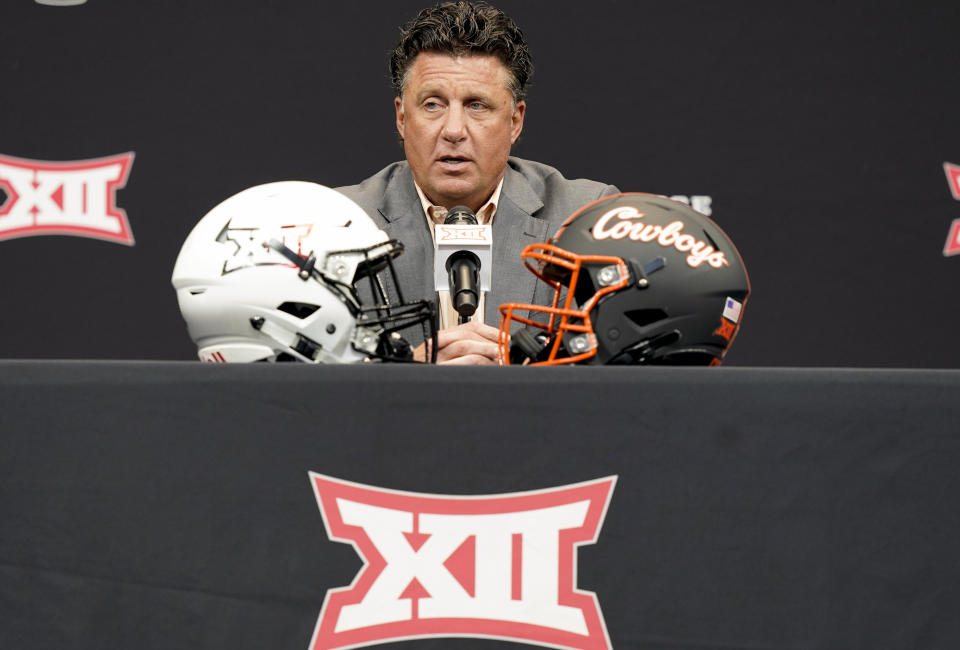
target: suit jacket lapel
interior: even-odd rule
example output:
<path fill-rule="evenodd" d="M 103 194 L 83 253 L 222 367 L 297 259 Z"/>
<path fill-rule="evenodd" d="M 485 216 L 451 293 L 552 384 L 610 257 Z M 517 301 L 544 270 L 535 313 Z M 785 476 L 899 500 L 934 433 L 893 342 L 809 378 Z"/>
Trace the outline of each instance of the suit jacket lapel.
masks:
<path fill-rule="evenodd" d="M 500 317 L 498 309 L 501 304 L 508 302 L 533 303 L 537 277 L 524 267 L 521 252 L 529 244 L 545 242 L 549 225 L 545 220 L 532 216 L 543 207 L 543 202 L 524 177 L 508 165 L 505 175 L 503 188 L 493 225 L 493 263 L 498 272 L 492 288 L 486 299 L 485 320 L 488 324 L 498 325 Z"/>
<path fill-rule="evenodd" d="M 385 191 L 379 213 L 383 220 L 380 225 L 391 237 L 399 240 L 404 246 L 404 253 L 393 262 L 399 277 L 404 300 L 428 299 L 434 301 L 435 295 L 432 264 L 423 264 L 424 259 L 433 260 L 433 243 L 414 184 L 412 174 L 408 166 L 404 163 L 391 178 Z"/>

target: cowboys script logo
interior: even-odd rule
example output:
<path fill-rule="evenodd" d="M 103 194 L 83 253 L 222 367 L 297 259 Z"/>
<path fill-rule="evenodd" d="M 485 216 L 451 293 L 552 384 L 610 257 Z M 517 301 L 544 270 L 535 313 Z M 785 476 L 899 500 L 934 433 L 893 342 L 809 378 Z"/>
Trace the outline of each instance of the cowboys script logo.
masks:
<path fill-rule="evenodd" d="M 6 196 L 0 207 L 0 240 L 27 236 L 51 234 L 90 237 L 133 246 L 134 241 L 126 213 L 115 205 L 116 190 L 124 188 L 135 153 L 129 153 L 95 159 L 67 162 L 56 162 L 21 159 L 0 154 L 0 189 Z"/>
<path fill-rule="evenodd" d="M 600 240 L 609 238 L 617 240 L 628 238 L 633 241 L 655 242 L 664 247 L 675 247 L 678 251 L 690 253 L 685 259 L 689 266 L 696 268 L 705 261 L 710 266 L 717 269 L 729 265 L 722 251 L 717 251 L 703 240 L 697 240 L 694 236 L 682 232 L 685 224 L 678 220 L 664 226 L 657 224 L 645 224 L 640 221 L 645 215 L 633 206 L 620 206 L 603 214 L 594 225 L 591 232 L 595 239 Z"/>
<path fill-rule="evenodd" d="M 596 595 L 577 588 L 577 546 L 596 543 L 615 482 L 616 476 L 545 490 L 486 496 L 454 496 L 401 492 L 353 483 L 311 472 L 310 477 L 330 540 L 352 544 L 365 563 L 350 586 L 328 590 L 311 643 L 311 650 L 357 647 L 398 640 L 432 637 L 482 637 L 579 650 L 607 650 L 611 646 Z"/>

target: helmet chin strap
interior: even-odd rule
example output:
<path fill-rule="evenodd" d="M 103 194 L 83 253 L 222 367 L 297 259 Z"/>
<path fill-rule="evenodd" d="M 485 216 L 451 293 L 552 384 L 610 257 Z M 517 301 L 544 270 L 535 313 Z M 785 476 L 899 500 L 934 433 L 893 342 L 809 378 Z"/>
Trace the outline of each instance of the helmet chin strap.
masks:
<path fill-rule="evenodd" d="M 527 361 L 534 362 L 543 361 L 547 359 L 551 339 L 547 334 L 528 329 L 519 329 L 511 335 L 509 355 L 511 364 L 521 365 Z"/>
<path fill-rule="evenodd" d="M 297 333 L 288 330 L 281 326 L 263 318 L 253 318 L 250 325 L 274 341 L 288 354 L 305 363 L 317 363 L 315 358 L 321 346 Z"/>

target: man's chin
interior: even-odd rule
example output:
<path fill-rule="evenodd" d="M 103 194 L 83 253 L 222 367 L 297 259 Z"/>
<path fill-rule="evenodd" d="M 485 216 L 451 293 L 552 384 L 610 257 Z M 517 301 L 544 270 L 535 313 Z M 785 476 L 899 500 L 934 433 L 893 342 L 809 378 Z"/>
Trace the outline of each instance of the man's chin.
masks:
<path fill-rule="evenodd" d="M 460 204 L 464 204 L 477 192 L 477 188 L 473 183 L 461 182 L 445 182 L 434 185 L 433 192 L 429 194 L 430 198 L 438 204 L 450 207 Z"/>

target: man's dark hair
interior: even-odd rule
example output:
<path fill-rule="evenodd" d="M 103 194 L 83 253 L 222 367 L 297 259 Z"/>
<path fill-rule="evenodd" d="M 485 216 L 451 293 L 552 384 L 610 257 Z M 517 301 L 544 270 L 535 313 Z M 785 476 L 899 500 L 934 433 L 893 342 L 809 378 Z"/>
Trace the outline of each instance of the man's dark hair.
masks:
<path fill-rule="evenodd" d="M 420 52 L 438 52 L 458 56 L 474 54 L 496 55 L 506 67 L 510 76 L 509 87 L 515 103 L 525 99 L 527 85 L 533 74 L 534 67 L 528 46 L 520 29 L 510 17 L 500 10 L 484 2 L 461 1 L 447 2 L 422 10 L 415 19 L 401 27 L 401 38 L 390 58 L 391 81 L 397 96 L 402 96 L 407 73 L 415 58 Z"/>

